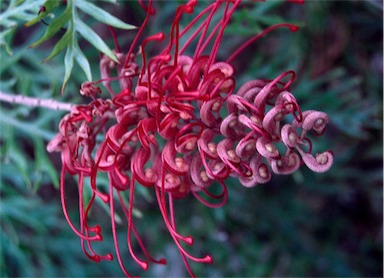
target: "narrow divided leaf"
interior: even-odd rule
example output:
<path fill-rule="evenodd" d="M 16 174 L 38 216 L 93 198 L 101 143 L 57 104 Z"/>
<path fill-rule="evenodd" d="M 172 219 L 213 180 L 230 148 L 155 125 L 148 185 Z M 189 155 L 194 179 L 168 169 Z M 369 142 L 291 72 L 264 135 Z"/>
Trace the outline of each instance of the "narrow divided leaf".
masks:
<path fill-rule="evenodd" d="M 91 69 L 90 65 L 86 57 L 77 44 L 75 44 L 73 50 L 74 56 L 76 61 L 82 69 L 86 75 L 89 82 L 90 81 L 92 80 L 92 76 Z"/>
<path fill-rule="evenodd" d="M 65 69 L 62 91 L 63 92 L 72 72 L 74 64 L 74 59 L 86 75 L 89 82 L 92 78 L 90 65 L 86 57 L 79 47 L 78 42 L 77 33 L 90 43 L 97 49 L 104 54 L 110 57 L 113 61 L 118 62 L 116 57 L 112 51 L 99 35 L 80 19 L 77 11 L 79 10 L 89 15 L 99 21 L 113 27 L 128 30 L 136 28 L 135 26 L 126 23 L 102 9 L 88 0 L 65 0 L 66 8 L 62 14 L 50 22 L 43 36 L 29 47 L 35 47 L 51 38 L 61 30 L 65 25 L 67 29 L 55 45 L 48 57 L 43 60 L 43 63 L 53 58 L 62 51 L 66 50 L 64 61 Z M 35 0 L 36 4 L 34 8 L 44 7 L 38 15 L 31 15 L 25 18 L 25 21 L 29 20 L 24 26 L 30 26 L 38 22 L 52 12 L 63 0 Z M 0 46 L 4 45 L 7 48 L 6 41 L 0 35 Z M 116 3 L 116 0 L 104 0 L 107 2 Z M 2 18 L 3 14 L 0 14 L 0 18 Z M 0 25 L 3 24 L 0 19 Z"/>
<path fill-rule="evenodd" d="M 77 26 L 77 31 L 89 42 L 96 48 L 101 52 L 105 54 L 110 57 L 113 61 L 118 62 L 118 61 L 116 57 L 112 51 L 106 44 L 90 27 L 85 24 L 79 19 L 77 18 L 75 22 L 76 28 Z"/>
<path fill-rule="evenodd" d="M 60 2 L 60 0 L 46 0 L 44 4 L 43 3 L 44 11 L 40 12 L 36 17 L 26 23 L 25 24 L 26 27 L 29 27 L 39 22 L 40 22 L 40 20 L 47 16 Z"/>
<path fill-rule="evenodd" d="M 65 70 L 64 78 L 62 87 L 61 92 L 63 94 L 67 81 L 68 81 L 72 71 L 73 67 L 73 49 L 72 45 L 68 45 L 64 60 Z"/>
<path fill-rule="evenodd" d="M 70 28 L 68 28 L 68 29 L 63 36 L 56 44 L 49 56 L 42 61 L 45 62 L 46 62 L 51 59 L 57 55 L 66 48 L 73 38 L 71 32 Z"/>
<path fill-rule="evenodd" d="M 47 40 L 57 33 L 64 25 L 66 23 L 70 20 L 72 14 L 71 9 L 72 8 L 68 5 L 62 15 L 61 15 L 51 23 L 50 24 L 47 29 L 43 37 L 41 38 L 30 46 L 30 47 L 34 47 L 38 45 Z"/>
<path fill-rule="evenodd" d="M 122 29 L 126 29 L 128 30 L 137 28 L 135 26 L 128 24 L 125 23 L 102 9 L 91 3 L 83 0 L 78 0 L 76 1 L 75 2 L 75 6 L 81 10 L 85 13 L 86 13 L 93 17 L 99 21 L 111 26 Z"/>
<path fill-rule="evenodd" d="M 62 87 L 61 92 L 63 94 L 67 83 L 71 74 L 75 60 L 80 67 L 84 72 L 86 76 L 88 81 L 92 81 L 92 75 L 90 65 L 84 54 L 79 47 L 76 42 L 72 41 L 72 44 L 68 46 L 64 61 L 65 63 L 65 73 Z"/>
<path fill-rule="evenodd" d="M 6 52 L 10 55 L 12 55 L 12 50 L 10 42 L 12 37 L 13 32 L 15 31 L 21 20 L 25 21 L 30 19 L 34 17 L 37 13 L 38 9 L 43 2 L 43 0 L 25 1 L 5 1 L 0 0 L 0 10 L 1 8 L 0 17 L 0 48 L 5 48 Z"/>
<path fill-rule="evenodd" d="M 34 143 L 35 157 L 35 161 L 37 168 L 35 171 L 47 173 L 50 177 L 51 180 L 56 188 L 59 188 L 59 178 L 56 170 L 52 163 L 48 157 L 45 148 L 45 146 L 42 140 L 36 136 L 32 137 Z"/>
<path fill-rule="evenodd" d="M 21 19 L 25 21 L 34 18 L 37 13 L 38 9 L 42 3 L 42 0 L 37 0 L 33 1 L 21 1 L 17 2 L 12 0 L 11 3 L 6 3 L 1 5 L 0 21 L 0 25 L 6 27 L 4 28 L 9 28 L 14 27 L 18 25 L 18 20 L 16 19 Z M 4 6 L 6 7 L 4 10 Z"/>
<path fill-rule="evenodd" d="M 8 42 L 6 37 L 11 34 L 15 29 L 16 28 L 11 28 L 2 32 L 0 32 L 0 47 L 4 47 L 8 55 L 13 55 L 13 53 L 11 47 Z"/>

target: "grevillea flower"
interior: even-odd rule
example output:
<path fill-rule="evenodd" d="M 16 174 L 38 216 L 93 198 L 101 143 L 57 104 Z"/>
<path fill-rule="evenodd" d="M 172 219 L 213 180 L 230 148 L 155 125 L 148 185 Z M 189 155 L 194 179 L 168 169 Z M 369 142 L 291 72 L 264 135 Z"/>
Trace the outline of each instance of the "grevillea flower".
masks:
<path fill-rule="evenodd" d="M 144 186 L 153 189 L 164 222 L 179 251 L 189 273 L 193 276 L 189 261 L 212 264 L 213 258 L 209 255 L 198 257 L 191 254 L 181 243 L 193 246 L 193 238 L 189 235 L 182 235 L 177 230 L 173 205 L 175 200 L 191 195 L 206 206 L 213 208 L 224 206 L 229 195 L 224 181 L 230 176 L 237 178 L 243 186 L 250 187 L 270 181 L 272 174 L 292 174 L 303 164 L 315 172 L 325 172 L 332 166 L 333 154 L 329 151 L 313 155 L 310 134 L 322 135 L 329 119 L 325 113 L 312 110 L 303 112 L 289 89 L 295 77 L 294 71 L 287 71 L 271 80 L 253 79 L 237 89 L 231 61 L 246 47 L 258 38 L 277 28 L 286 27 L 295 32 L 297 27 L 286 23 L 274 25 L 254 36 L 225 61 L 217 61 L 217 56 L 224 32 L 235 10 L 239 8 L 241 1 L 216 1 L 210 4 L 182 30 L 179 23 L 181 17 L 192 13 L 198 1 L 190 1 L 178 7 L 168 36 L 162 32 L 143 39 L 136 55 L 134 51 L 138 40 L 151 15 L 155 13 L 150 0 L 148 6 L 139 1 L 140 5 L 146 12 L 146 17 L 128 52 L 124 55 L 117 46 L 116 54 L 119 65 L 106 57 L 101 58 L 100 67 L 103 84 L 110 94 L 110 98 L 102 99 L 97 96 L 101 91 L 96 82 L 87 82 L 82 85 L 80 93 L 93 99 L 89 104 L 76 106 L 60 121 L 59 134 L 48 144 L 47 151 L 60 151 L 62 156 L 61 197 L 64 214 L 73 231 L 79 236 L 84 253 L 95 262 L 114 259 L 112 254 L 97 254 L 92 247 L 94 243 L 102 240 L 102 227 L 89 225 L 90 211 L 97 197 L 109 205 L 116 257 L 125 275 L 130 276 L 123 263 L 116 231 L 115 202 L 120 204 L 127 220 L 127 246 L 133 259 L 146 271 L 150 262 L 164 264 L 167 260 L 151 258 L 136 228 L 132 214 L 136 186 Z M 66 174 L 78 177 L 80 226 L 73 224 L 67 212 L 65 189 L 65 178 Z M 162 51 L 149 59 L 146 53 L 146 46 L 157 41 L 168 42 Z M 107 173 L 109 180 L 109 193 L 102 192 L 98 186 L 98 173 Z M 132 248 L 133 236 L 144 253 L 145 258 L 139 258 Z M 89 179 L 91 194 L 89 200 L 85 200 L 85 179 Z M 114 80 L 119 80 L 121 91 L 116 94 L 109 83 Z M 217 195 L 211 193 L 210 186 L 221 186 L 221 193 Z M 117 69 L 117 77 L 110 76 L 113 68 Z M 124 194 L 129 194 L 129 204 L 125 201 Z M 217 23 L 212 27 L 214 16 Z"/>

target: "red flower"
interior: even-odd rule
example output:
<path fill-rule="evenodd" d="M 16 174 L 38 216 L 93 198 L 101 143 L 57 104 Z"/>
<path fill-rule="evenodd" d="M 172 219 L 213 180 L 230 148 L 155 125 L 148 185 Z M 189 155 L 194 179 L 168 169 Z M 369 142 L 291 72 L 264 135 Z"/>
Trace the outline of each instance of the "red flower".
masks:
<path fill-rule="evenodd" d="M 165 264 L 165 259 L 156 260 L 149 255 L 135 227 L 132 214 L 134 203 L 135 187 L 140 185 L 151 188 L 155 191 L 159 208 L 167 228 L 174 241 L 191 276 L 194 276 L 187 260 L 203 263 L 212 263 L 212 256 L 197 257 L 190 254 L 180 243 L 194 244 L 190 235 L 182 235 L 177 231 L 173 206 L 174 200 L 191 194 L 208 207 L 220 207 L 226 203 L 228 196 L 225 180 L 230 176 L 237 177 L 244 186 L 249 187 L 268 182 L 271 177 L 271 171 L 277 174 L 289 174 L 296 171 L 302 162 L 315 172 L 323 172 L 329 169 L 333 161 L 333 155 L 329 151 L 315 156 L 311 155 L 312 145 L 306 134 L 312 130 L 321 136 L 329 119 L 324 112 L 310 111 L 302 112 L 289 89 L 295 75 L 293 71 L 286 72 L 272 80 L 251 80 L 236 91 L 234 70 L 230 63 L 247 45 L 266 33 L 278 27 L 288 27 L 295 32 L 298 27 L 288 24 L 281 24 L 273 26 L 249 40 L 225 62 L 215 61 L 225 29 L 235 11 L 240 6 L 240 1 L 215 1 L 194 18 L 184 29 L 180 30 L 179 22 L 182 15 L 192 13 L 197 1 L 190 1 L 177 9 L 166 47 L 157 55 L 148 59 L 145 50 L 147 44 L 167 39 L 164 33 L 159 33 L 145 38 L 140 47 L 142 60 L 139 68 L 133 49 L 153 10 L 151 0 L 147 6 L 140 2 L 147 14 L 144 22 L 127 54 L 116 53 L 121 64 L 117 65 L 106 57 L 102 57 L 100 65 L 103 83 L 112 96 L 111 100 L 103 100 L 95 97 L 100 90 L 91 83 L 84 83 L 80 92 L 94 99 L 89 105 L 78 106 L 61 121 L 59 134 L 48 144 L 48 151 L 61 151 L 63 164 L 61 183 L 62 202 L 64 213 L 72 229 L 81 239 L 83 250 L 88 257 L 96 261 L 113 259 L 111 254 L 99 255 L 93 251 L 92 242 L 102 240 L 101 227 L 88 225 L 89 212 L 97 197 L 109 205 L 114 242 L 117 258 L 125 275 L 130 276 L 123 263 L 116 233 L 115 214 L 115 193 L 127 219 L 127 245 L 133 259 L 146 271 L 150 262 Z M 67 213 L 65 199 L 65 177 L 66 173 L 79 176 L 80 230 L 73 225 Z M 97 187 L 98 172 L 107 172 L 109 180 L 109 194 L 102 193 Z M 84 178 L 89 178 L 92 194 L 84 208 Z M 132 249 L 132 232 L 147 259 L 139 258 Z M 120 81 L 121 91 L 117 95 L 113 92 L 109 82 L 115 79 Z M 221 194 L 215 196 L 208 190 L 215 183 L 223 188 Z M 110 70 L 117 66 L 118 78 L 110 77 Z M 129 205 L 125 202 L 122 195 L 125 191 L 129 193 Z M 283 153 L 276 148 L 277 143 L 285 145 L 286 149 Z M 211 23 L 214 16 L 219 18 L 217 25 L 212 28 Z M 100 143 L 97 137 L 101 132 L 104 136 Z M 293 121 L 289 124 L 287 115 L 292 115 Z M 192 48 L 192 41 L 197 45 Z M 186 43 L 180 44 L 182 38 Z"/>

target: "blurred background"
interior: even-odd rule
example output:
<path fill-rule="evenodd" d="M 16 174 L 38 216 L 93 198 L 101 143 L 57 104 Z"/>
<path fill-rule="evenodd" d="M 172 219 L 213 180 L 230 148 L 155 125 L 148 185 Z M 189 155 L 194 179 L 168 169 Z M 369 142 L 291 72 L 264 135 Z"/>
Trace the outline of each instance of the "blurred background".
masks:
<path fill-rule="evenodd" d="M 292 176 L 273 176 L 269 183 L 250 189 L 244 188 L 235 180 L 228 180 L 229 202 L 222 208 L 213 210 L 205 207 L 191 197 L 175 202 L 180 233 L 194 236 L 196 244 L 190 249 L 193 254 L 213 254 L 213 265 L 190 264 L 196 276 L 217 277 L 381 277 L 383 273 L 383 39 L 383 1 L 308 1 L 303 5 L 275 1 L 247 4 L 234 17 L 221 48 L 218 59 L 225 59 L 250 36 L 275 23 L 286 22 L 297 24 L 302 28 L 297 32 L 291 33 L 284 29 L 274 31 L 247 48 L 234 62 L 238 85 L 255 78 L 272 79 L 284 71 L 291 69 L 296 71 L 297 77 L 291 89 L 303 110 L 314 109 L 326 112 L 332 118 L 323 137 L 314 138 L 315 151 L 332 149 L 336 159 L 331 170 L 324 174 L 316 174 L 304 167 Z M 0 273 L 2 277 L 112 277 L 123 276 L 117 261 L 94 263 L 83 255 L 78 237 L 69 228 L 61 210 L 58 186 L 61 163 L 59 153 L 47 154 L 45 146 L 58 130 L 58 123 L 65 112 L 1 103 L 0 114 L 0 197 L 1 237 L 0 246 Z M 41 63 L 59 37 L 31 50 L 28 46 L 42 36 L 47 27 L 42 23 L 30 28 L 24 28 L 22 19 L 16 19 L 19 26 L 0 38 L 0 44 L 7 42 L 11 47 L 12 55 L 1 47 L 0 90 L 7 93 L 54 99 L 76 104 L 87 102 L 78 93 L 81 83 L 87 79 L 79 68 L 75 68 L 64 95 L 60 91 L 64 70 L 64 54 L 46 63 Z M 151 266 L 147 272 L 140 271 L 126 250 L 123 254 L 127 269 L 132 273 L 147 277 L 180 277 L 188 275 L 177 249 L 167 231 L 157 207 L 153 192 L 142 190 L 137 199 L 136 223 L 155 257 L 167 257 L 168 266 Z M 145 16 L 136 2 L 119 1 L 116 5 L 98 1 L 99 6 L 124 21 L 139 26 Z M 152 18 L 146 31 L 149 35 L 159 31 L 168 32 L 176 7 L 182 1 L 164 1 L 156 3 L 157 15 Z M 99 54 L 92 46 L 80 39 L 80 45 L 91 64 L 94 79 L 99 78 Z M 83 19 L 113 48 L 113 42 L 107 28 L 82 14 Z M 127 51 L 136 31 L 117 31 L 121 48 Z M 103 243 L 97 247 L 103 252 L 114 252 L 111 232 L 106 229 Z M 109 228 L 110 218 L 106 210 L 100 204 L 100 209 L 94 211 L 92 216 Z M 76 215 L 77 208 L 76 181 L 67 179 L 69 194 L 73 194 L 72 214 Z M 7 10 L 7 1 L 0 1 L 2 12 Z M 123 239 L 126 229 L 120 224 L 119 230 Z M 196 9 L 201 10 L 207 2 L 202 1 Z M 183 23 L 193 18 L 185 16 Z"/>

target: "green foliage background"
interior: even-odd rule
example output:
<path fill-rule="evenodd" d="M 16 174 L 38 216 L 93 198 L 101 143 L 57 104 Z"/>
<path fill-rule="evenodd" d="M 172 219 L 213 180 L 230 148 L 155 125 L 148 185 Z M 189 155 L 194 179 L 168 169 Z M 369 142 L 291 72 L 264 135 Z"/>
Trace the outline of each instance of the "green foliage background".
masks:
<path fill-rule="evenodd" d="M 298 73 L 292 91 L 304 109 L 322 110 L 330 115 L 331 121 L 324 136 L 315 141 L 316 150 L 333 149 L 335 156 L 334 165 L 329 172 L 320 175 L 303 168 L 292 176 L 274 176 L 270 183 L 251 189 L 244 188 L 234 180 L 228 181 L 229 201 L 224 208 L 212 210 L 204 207 L 191 197 L 177 202 L 178 227 L 182 233 L 193 235 L 196 243 L 193 249 L 196 254 L 210 252 L 216 261 L 211 265 L 199 265 L 192 263 L 192 268 L 198 276 L 221 277 L 290 276 L 377 277 L 383 274 L 383 222 L 383 124 L 383 52 L 382 37 L 383 7 L 381 1 L 362 1 L 308 1 L 304 6 L 274 1 L 252 4 L 235 16 L 222 46 L 219 58 L 226 59 L 234 49 L 262 27 L 285 21 L 299 24 L 302 28 L 296 33 L 278 30 L 259 40 L 235 60 L 238 84 L 257 78 L 273 78 L 285 70 L 293 69 Z M 46 153 L 45 145 L 55 133 L 63 112 L 1 103 L 0 114 L 0 201 L 0 276 L 37 277 L 69 276 L 73 277 L 118 276 L 123 275 L 116 261 L 97 264 L 86 259 L 81 250 L 78 238 L 69 228 L 61 211 L 58 184 L 60 155 Z M 26 8 L 26 14 L 14 13 L 7 22 L 2 20 L 1 42 L 0 90 L 7 93 L 59 100 L 74 103 L 87 102 L 78 95 L 80 84 L 87 79 L 81 68 L 75 65 L 64 94 L 60 95 L 64 72 L 64 55 L 60 54 L 54 59 L 41 64 L 64 33 L 60 31 L 50 40 L 35 48 L 27 47 L 42 37 L 48 27 L 41 23 L 27 28 L 22 24 L 36 16 L 40 6 Z M 163 224 L 152 194 L 144 191 L 136 202 L 139 212 L 136 221 L 154 255 L 168 258 L 168 266 L 153 266 L 145 273 L 141 272 L 125 251 L 127 269 L 146 277 L 158 276 L 179 277 L 186 275 L 182 261 Z M 145 16 L 135 1 L 119 1 L 117 5 L 98 2 L 99 6 L 127 23 L 139 26 Z M 151 22 L 146 34 L 169 30 L 172 16 L 179 1 L 156 2 L 157 14 Z M 89 62 L 94 79 L 99 77 L 98 52 L 83 39 L 79 39 L 79 44 Z M 82 20 L 94 29 L 112 49 L 113 42 L 106 28 L 87 15 L 82 15 Z M 117 30 L 121 46 L 127 51 L 135 31 Z M 92 215 L 108 227 L 109 216 L 101 206 Z M 111 237 L 106 230 L 105 242 L 99 246 L 100 250 L 112 252 L 113 248 Z M 2 15 L 14 1 L 0 1 Z M 75 180 L 68 180 L 75 197 Z M 70 204 L 76 214 L 76 199 Z M 121 237 L 124 238 L 124 227 L 120 226 Z"/>

